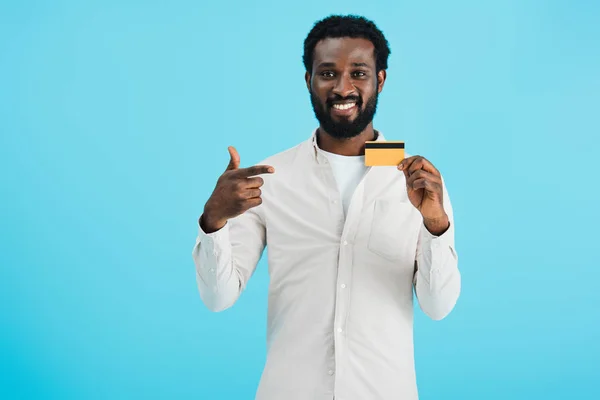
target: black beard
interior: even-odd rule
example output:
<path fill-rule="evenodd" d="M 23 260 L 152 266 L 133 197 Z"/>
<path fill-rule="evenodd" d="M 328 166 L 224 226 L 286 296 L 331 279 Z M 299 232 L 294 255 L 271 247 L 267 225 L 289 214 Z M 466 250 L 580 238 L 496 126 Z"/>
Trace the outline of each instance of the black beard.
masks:
<path fill-rule="evenodd" d="M 326 106 L 322 105 L 318 97 L 310 90 L 311 101 L 315 115 L 324 131 L 335 138 L 342 139 L 346 139 L 354 137 L 360 134 L 372 121 L 376 113 L 378 98 L 377 91 L 367 102 L 364 110 L 362 110 L 362 98 L 350 97 L 345 99 L 339 96 L 334 99 L 328 99 Z M 358 114 L 356 118 L 352 121 L 346 122 L 335 122 L 332 118 L 330 112 L 332 105 L 332 101 L 343 101 L 341 100 L 353 99 L 357 100 Z"/>

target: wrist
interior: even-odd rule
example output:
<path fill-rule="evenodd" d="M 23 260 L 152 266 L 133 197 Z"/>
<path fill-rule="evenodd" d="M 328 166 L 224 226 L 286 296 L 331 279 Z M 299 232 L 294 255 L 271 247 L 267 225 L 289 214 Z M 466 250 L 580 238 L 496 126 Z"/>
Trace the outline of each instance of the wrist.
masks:
<path fill-rule="evenodd" d="M 450 222 L 447 214 L 440 217 L 430 218 L 424 218 L 423 221 L 426 228 L 432 235 L 436 236 L 440 236 L 447 231 L 450 225 Z"/>
<path fill-rule="evenodd" d="M 227 220 L 218 219 L 213 216 L 205 211 L 199 219 L 199 224 L 203 231 L 208 234 L 215 232 L 223 228 L 226 224 Z"/>

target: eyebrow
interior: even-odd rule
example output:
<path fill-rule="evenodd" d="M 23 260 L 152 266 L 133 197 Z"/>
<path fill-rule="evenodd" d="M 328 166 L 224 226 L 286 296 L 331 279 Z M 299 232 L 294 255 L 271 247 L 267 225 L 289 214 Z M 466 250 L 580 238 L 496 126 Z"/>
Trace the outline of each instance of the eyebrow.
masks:
<path fill-rule="evenodd" d="M 323 62 L 319 64 L 317 68 L 331 68 L 336 66 L 336 64 L 332 62 Z M 367 67 L 368 69 L 369 65 L 367 63 L 363 62 L 356 62 L 351 64 L 354 67 Z"/>

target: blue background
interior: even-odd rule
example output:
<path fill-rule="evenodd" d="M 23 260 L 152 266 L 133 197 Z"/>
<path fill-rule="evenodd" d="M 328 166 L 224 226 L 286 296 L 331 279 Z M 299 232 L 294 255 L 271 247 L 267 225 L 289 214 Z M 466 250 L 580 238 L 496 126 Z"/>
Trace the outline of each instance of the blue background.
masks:
<path fill-rule="evenodd" d="M 0 10 L 0 177 L 1 181 L 0 302 L 0 398 L 86 399 L 143 398 L 180 399 L 252 399 L 264 362 L 268 275 L 264 260 L 238 303 L 225 313 L 208 313 L 197 293 L 191 252 L 196 236 L 196 220 L 228 160 L 227 145 L 236 145 L 245 167 L 307 139 L 316 125 L 303 79 L 302 41 L 315 21 L 331 13 L 359 13 L 373 19 L 385 33 L 392 47 L 388 77 L 374 125 L 390 139 L 407 141 L 407 152 L 427 156 L 444 174 L 454 206 L 463 290 L 457 307 L 447 319 L 435 323 L 416 311 L 416 364 L 421 399 L 598 399 L 600 346 L 598 232 L 600 228 L 597 156 L 600 130 L 600 3 L 592 1 L 474 1 L 382 2 L 310 0 L 289 5 L 281 1 L 225 2 L 159 1 L 3 1 Z"/>

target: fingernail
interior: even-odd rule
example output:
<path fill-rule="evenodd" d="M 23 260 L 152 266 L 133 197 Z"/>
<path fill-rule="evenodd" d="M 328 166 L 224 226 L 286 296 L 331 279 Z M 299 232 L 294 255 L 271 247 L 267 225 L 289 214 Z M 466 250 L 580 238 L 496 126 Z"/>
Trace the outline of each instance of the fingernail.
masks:
<path fill-rule="evenodd" d="M 273 168 L 269 168 L 268 171 L 268 172 L 273 173 L 274 171 L 274 169 Z"/>

